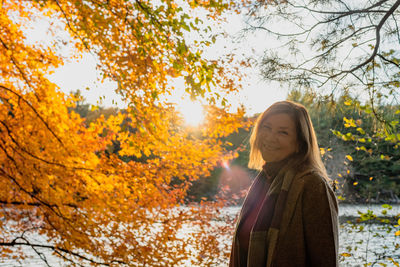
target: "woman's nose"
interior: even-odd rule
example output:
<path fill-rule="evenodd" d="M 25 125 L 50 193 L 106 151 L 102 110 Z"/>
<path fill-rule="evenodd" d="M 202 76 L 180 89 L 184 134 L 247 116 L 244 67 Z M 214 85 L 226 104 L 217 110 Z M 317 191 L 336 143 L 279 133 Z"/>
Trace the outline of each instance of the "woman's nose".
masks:
<path fill-rule="evenodd" d="M 265 140 L 269 142 L 275 142 L 277 139 L 277 134 L 275 133 L 276 132 L 270 131 L 266 133 L 265 136 Z"/>

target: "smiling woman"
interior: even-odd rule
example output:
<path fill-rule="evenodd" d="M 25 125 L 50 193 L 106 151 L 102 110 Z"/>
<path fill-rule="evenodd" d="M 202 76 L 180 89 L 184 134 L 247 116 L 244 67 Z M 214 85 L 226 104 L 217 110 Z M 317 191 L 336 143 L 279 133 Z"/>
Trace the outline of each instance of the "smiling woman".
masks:
<path fill-rule="evenodd" d="M 260 148 L 261 155 L 265 162 L 273 162 L 280 161 L 284 159 L 298 150 L 298 147 L 296 139 L 296 126 L 290 115 L 283 113 L 268 116 L 261 124 L 260 123 L 258 145 Z"/>
<path fill-rule="evenodd" d="M 290 101 L 282 101 L 274 104 L 259 116 L 250 139 L 251 147 L 249 166 L 260 170 L 248 192 L 238 219 L 234 236 L 229 267 L 282 266 L 319 266 L 334 267 L 338 266 L 338 212 L 337 201 L 329 182 L 326 172 L 320 157 L 317 141 L 309 114 L 304 106 Z"/>

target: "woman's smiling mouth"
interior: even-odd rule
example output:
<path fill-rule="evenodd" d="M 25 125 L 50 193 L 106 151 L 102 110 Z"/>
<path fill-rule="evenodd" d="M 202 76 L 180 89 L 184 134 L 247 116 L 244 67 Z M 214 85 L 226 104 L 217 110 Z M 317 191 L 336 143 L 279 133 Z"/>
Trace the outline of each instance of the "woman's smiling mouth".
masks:
<path fill-rule="evenodd" d="M 264 145 L 264 147 L 265 149 L 270 151 L 279 150 L 279 147 L 272 146 L 268 145 Z"/>

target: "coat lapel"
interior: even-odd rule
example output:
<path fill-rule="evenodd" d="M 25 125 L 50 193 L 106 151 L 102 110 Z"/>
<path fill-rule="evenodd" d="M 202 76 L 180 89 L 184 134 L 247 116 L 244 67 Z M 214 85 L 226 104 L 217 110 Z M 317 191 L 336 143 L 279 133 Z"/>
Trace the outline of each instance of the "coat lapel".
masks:
<path fill-rule="evenodd" d="M 295 208 L 301 193 L 303 190 L 304 185 L 304 181 L 300 178 L 311 172 L 312 171 L 305 171 L 295 176 L 289 190 L 287 201 L 284 210 L 280 227 L 280 231 L 279 236 L 284 236 L 287 230 L 292 217 L 293 217 Z"/>
<path fill-rule="evenodd" d="M 303 182 L 300 178 L 310 171 L 303 172 L 295 176 L 292 172 L 294 170 L 289 170 L 282 186 L 282 194 L 286 191 L 287 197 L 285 203 L 283 207 L 282 215 L 279 221 L 279 226 L 274 227 L 272 225 L 268 233 L 266 242 L 268 247 L 267 267 L 271 266 L 274 258 L 279 241 L 279 238 L 285 235 L 289 224 L 293 216 L 296 205 L 302 191 L 303 186 Z"/>

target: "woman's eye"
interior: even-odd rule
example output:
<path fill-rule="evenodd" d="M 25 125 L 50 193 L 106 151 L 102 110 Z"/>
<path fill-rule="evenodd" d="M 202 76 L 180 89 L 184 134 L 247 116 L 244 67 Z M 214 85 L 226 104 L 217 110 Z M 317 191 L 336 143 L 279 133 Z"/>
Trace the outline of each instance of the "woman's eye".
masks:
<path fill-rule="evenodd" d="M 284 135 L 288 135 L 288 132 L 284 131 L 279 131 L 279 133 Z"/>

